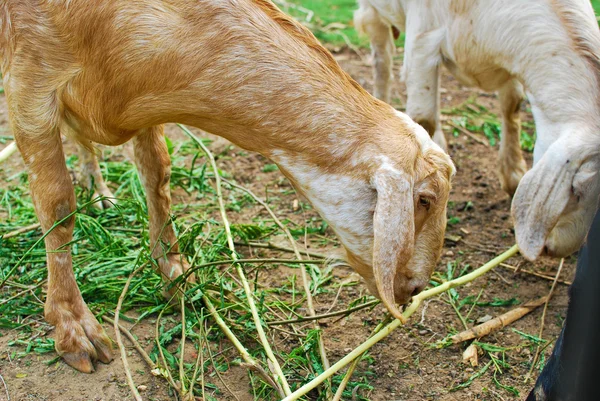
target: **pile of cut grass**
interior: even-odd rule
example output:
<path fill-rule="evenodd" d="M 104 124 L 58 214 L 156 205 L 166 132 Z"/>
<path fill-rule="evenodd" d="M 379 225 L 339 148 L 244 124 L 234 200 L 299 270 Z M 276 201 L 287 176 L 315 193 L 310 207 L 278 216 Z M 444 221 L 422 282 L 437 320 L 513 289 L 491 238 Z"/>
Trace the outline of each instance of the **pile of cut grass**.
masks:
<path fill-rule="evenodd" d="M 234 353 L 211 355 L 215 349 L 230 348 L 222 332 L 215 325 L 201 297 L 208 297 L 231 330 L 252 355 L 268 370 L 266 357 L 255 336 L 256 331 L 241 283 L 236 275 L 222 222 L 218 218 L 216 194 L 213 185 L 214 176 L 203 153 L 193 141 L 183 141 L 176 150 L 168 140 L 173 161 L 171 189 L 190 200 L 184 204 L 173 203 L 173 219 L 180 243 L 180 249 L 195 271 L 198 283 L 186 289 L 185 319 L 182 323 L 180 309 L 162 297 L 163 283 L 154 268 L 148 236 L 148 222 L 144 191 L 134 166 L 128 162 L 102 161 L 101 168 L 116 197 L 116 206 L 102 211 L 90 206 L 101 199 L 91 199 L 91 194 L 76 186 L 78 205 L 72 248 L 75 275 L 84 298 L 100 321 L 105 316 L 112 319 L 124 285 L 132 273 L 141 266 L 147 265 L 133 277 L 123 303 L 119 318 L 135 323 L 147 318 L 157 319 L 155 345 L 149 355 L 164 375 L 170 377 L 180 393 L 190 388 L 194 377 L 193 395 L 215 400 L 227 390 L 215 374 L 241 362 Z M 269 325 L 270 322 L 299 319 L 306 316 L 306 299 L 292 253 L 271 248 L 270 243 L 282 236 L 282 231 L 271 218 L 265 217 L 256 201 L 245 192 L 224 183 L 226 207 L 232 221 L 231 228 L 236 243 L 253 245 L 238 246 L 237 258 L 248 259 L 239 250 L 253 248 L 255 256 L 242 265 L 249 278 L 264 328 L 274 339 L 288 331 L 284 345 L 275 347 L 275 352 L 293 391 L 325 370 L 318 352 L 319 331 L 306 324 Z M 48 354 L 46 363 L 61 363 L 56 356 L 50 327 L 43 319 L 44 290 L 46 282 L 45 252 L 39 228 L 7 239 L 2 235 L 37 222 L 28 189 L 27 173 L 20 172 L 8 178 L 9 186 L 0 190 L 0 208 L 7 210 L 7 219 L 0 222 L 0 280 L 6 282 L 0 292 L 0 329 L 11 331 L 10 353 L 17 358 L 33 353 Z M 313 295 L 337 292 L 336 283 L 331 281 L 331 268 L 320 256 L 313 264 L 307 263 Z M 312 233 L 319 236 L 318 241 L 327 241 L 325 223 L 312 217 L 300 227 L 284 219 L 296 240 Z M 249 369 L 250 390 L 255 399 L 275 399 L 279 395 L 258 375 Z M 204 369 L 200 369 L 200 359 L 181 361 L 181 344 L 203 356 Z M 370 389 L 368 373 L 350 384 L 349 389 L 362 388 L 367 395 Z M 368 303 L 373 306 L 372 297 L 352 300 L 348 308 Z M 277 285 L 267 287 L 261 283 L 266 276 L 279 278 Z M 78 162 L 74 155 L 66 160 L 70 169 L 76 169 Z M 269 274 L 279 269 L 291 272 L 288 276 Z M 250 212 L 256 214 L 252 221 L 241 223 Z M 335 388 L 341 381 L 341 374 L 332 379 Z M 315 397 L 322 400 L 327 399 L 325 390 Z M 232 179 L 227 172 L 220 171 L 221 176 Z M 271 194 L 271 200 L 277 200 L 277 194 Z M 181 343 L 182 333 L 187 340 Z"/>

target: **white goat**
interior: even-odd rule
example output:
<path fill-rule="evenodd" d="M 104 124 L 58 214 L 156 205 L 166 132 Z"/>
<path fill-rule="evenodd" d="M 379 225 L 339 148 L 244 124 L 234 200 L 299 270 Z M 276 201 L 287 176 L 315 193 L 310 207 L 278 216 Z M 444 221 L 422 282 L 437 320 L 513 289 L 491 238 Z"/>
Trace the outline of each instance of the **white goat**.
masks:
<path fill-rule="evenodd" d="M 523 255 L 531 260 L 543 253 L 556 256 L 565 256 L 577 250 L 583 241 L 597 208 L 600 189 L 598 174 L 600 166 L 600 114 L 599 110 L 600 36 L 593 10 L 588 0 L 534 0 L 528 1 L 472 0 L 358 0 L 360 8 L 355 14 L 355 26 L 370 37 L 375 63 L 375 96 L 389 102 L 389 86 L 394 48 L 391 26 L 406 32 L 404 60 L 402 75 L 407 87 L 407 114 L 424 126 L 437 142 L 445 146 L 439 118 L 439 68 L 443 63 L 460 82 L 499 93 L 503 126 L 499 158 L 499 176 L 504 190 L 514 196 L 512 207 L 517 241 Z M 523 85 L 531 104 L 537 130 L 533 167 L 528 173 L 519 145 L 520 124 L 519 106 L 523 97 Z"/>

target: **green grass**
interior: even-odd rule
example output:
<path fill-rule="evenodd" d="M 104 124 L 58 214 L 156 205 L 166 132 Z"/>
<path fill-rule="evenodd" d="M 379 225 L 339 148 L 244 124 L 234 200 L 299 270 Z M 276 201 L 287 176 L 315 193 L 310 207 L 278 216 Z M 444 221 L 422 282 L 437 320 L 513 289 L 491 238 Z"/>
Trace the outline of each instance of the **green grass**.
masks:
<path fill-rule="evenodd" d="M 363 47 L 368 47 L 369 43 L 367 37 L 359 37 L 353 25 L 353 13 L 358 8 L 356 0 L 303 0 L 281 1 L 275 0 L 275 3 L 285 12 L 291 15 L 311 29 L 317 38 L 322 42 L 331 47 L 344 47 L 349 42 L 356 46 Z"/>
<path fill-rule="evenodd" d="M 90 194 L 77 187 L 78 208 L 73 239 L 71 243 L 75 275 L 85 301 L 100 320 L 104 316 L 112 317 L 125 283 L 132 272 L 145 263 L 149 266 L 134 276 L 123 305 L 122 320 L 138 322 L 149 317 L 157 320 L 158 339 L 149 357 L 167 373 L 188 386 L 198 365 L 194 361 L 184 360 L 182 375 L 179 370 L 182 331 L 187 335 L 187 347 L 204 353 L 204 369 L 205 389 L 211 389 L 213 396 L 205 394 L 207 399 L 218 399 L 226 390 L 217 378 L 219 373 L 240 362 L 234 350 L 221 355 L 218 350 L 229 344 L 217 327 L 204 329 L 208 313 L 200 297 L 207 296 L 217 308 L 226 323 L 253 356 L 267 367 L 265 354 L 255 339 L 255 327 L 248 308 L 245 294 L 233 270 L 222 222 L 218 217 L 212 171 L 207 165 L 205 156 L 193 141 L 183 141 L 174 155 L 171 181 L 172 191 L 187 192 L 190 200 L 184 204 L 173 203 L 173 216 L 182 252 L 196 271 L 198 282 L 187 290 L 186 319 L 184 326 L 177 310 L 160 295 L 165 285 L 153 268 L 148 233 L 148 222 L 144 191 L 134 166 L 130 163 L 105 161 L 100 164 L 106 180 L 115 191 L 118 206 L 104 211 L 82 206 L 92 201 Z M 1 235 L 37 222 L 28 188 L 27 174 L 20 172 L 8 178 L 7 183 L 0 191 L 0 209 L 7 211 L 7 218 L 0 221 L 0 281 L 9 280 L 0 291 L 0 330 L 14 330 L 8 351 L 16 358 L 34 353 L 50 364 L 57 362 L 53 339 L 45 335 L 50 329 L 43 319 L 43 288 L 46 281 L 45 252 L 39 229 L 4 240 Z M 243 265 L 251 283 L 265 330 L 269 321 L 294 319 L 305 315 L 304 296 L 297 263 L 250 262 Z M 293 388 L 297 388 L 323 371 L 317 347 L 320 332 L 305 326 L 288 325 L 282 326 L 299 334 L 276 349 L 278 359 L 285 361 L 284 371 Z M 242 215 L 258 205 L 248 194 L 224 184 L 226 207 L 231 219 L 234 240 L 242 243 L 259 242 L 265 246 L 283 233 L 273 220 L 256 215 L 249 220 Z M 331 280 L 331 268 L 317 264 L 307 264 L 314 294 L 337 293 L 336 283 Z M 318 218 L 309 217 L 301 227 L 285 220 L 298 240 L 313 233 L 327 240 L 326 225 Z M 259 376 L 249 372 L 254 399 L 274 399 L 277 395 Z M 371 372 L 367 369 L 350 384 L 346 397 L 352 397 L 351 389 L 358 387 L 365 394 L 373 389 L 368 382 Z M 261 284 L 264 277 L 272 277 L 281 266 L 293 270 L 292 276 L 282 276 L 278 285 L 267 287 Z M 293 258 L 292 254 L 258 249 L 254 252 L 270 252 L 267 256 L 283 259 Z M 288 189 L 284 187 L 278 191 L 271 189 L 272 200 L 277 202 Z M 75 156 L 66 160 L 69 168 L 76 168 L 79 162 Z M 332 379 L 336 388 L 343 378 L 340 373 Z M 195 387 L 195 396 L 202 397 L 201 385 Z M 355 299 L 348 307 L 363 303 L 364 299 Z M 232 177 L 227 171 L 220 171 L 222 177 Z M 265 171 L 273 171 L 270 164 L 265 164 Z M 327 397 L 322 391 L 317 398 L 323 400 Z M 212 359 L 210 353 L 220 354 Z"/>

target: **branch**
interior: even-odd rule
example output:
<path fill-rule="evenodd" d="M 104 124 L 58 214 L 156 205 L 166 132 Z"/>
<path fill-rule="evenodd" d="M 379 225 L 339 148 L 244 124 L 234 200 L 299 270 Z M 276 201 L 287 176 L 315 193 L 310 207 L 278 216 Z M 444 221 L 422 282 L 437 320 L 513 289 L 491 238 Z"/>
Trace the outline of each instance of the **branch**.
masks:
<path fill-rule="evenodd" d="M 340 370 L 378 342 L 389 335 L 391 332 L 402 324 L 400 320 L 396 319 L 385 327 L 331 367 L 281 401 L 292 401 L 297 400 L 304 395 Z M 515 255 L 518 251 L 518 246 L 514 246 L 476 270 L 466 275 L 425 291 L 414 297 L 411 304 L 405 310 L 402 316 L 406 321 L 418 308 L 423 300 L 440 294 L 450 289 L 467 283 L 483 275 L 503 261 Z"/>

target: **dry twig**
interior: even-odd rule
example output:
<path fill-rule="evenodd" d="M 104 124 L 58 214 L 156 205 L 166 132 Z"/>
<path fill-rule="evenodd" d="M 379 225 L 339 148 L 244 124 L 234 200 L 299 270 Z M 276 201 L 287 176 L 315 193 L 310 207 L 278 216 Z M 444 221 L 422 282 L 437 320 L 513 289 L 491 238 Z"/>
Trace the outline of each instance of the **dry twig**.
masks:
<path fill-rule="evenodd" d="M 282 387 L 285 394 L 291 394 L 291 391 L 279 363 L 274 354 L 264 331 L 254 300 L 254 295 L 250 287 L 241 264 L 235 263 L 236 269 L 242 283 L 260 342 L 264 349 L 270 363 L 268 367 L 272 368 L 272 372 L 276 382 Z M 219 208 L 223 223 L 227 240 L 228 246 L 231 252 L 231 257 L 233 261 L 237 261 L 238 259 L 235 249 L 229 223 L 225 209 L 221 188 L 221 180 L 217 166 L 213 155 L 203 142 L 196 137 L 191 131 L 181 124 L 177 124 L 191 139 L 199 145 L 207 157 L 213 170 L 216 184 L 216 190 Z"/>
<path fill-rule="evenodd" d="M 338 371 L 350 363 L 378 342 L 387 336 L 398 327 L 404 323 L 400 320 L 396 319 L 386 326 L 328 369 L 281 401 L 293 401 L 298 399 L 319 385 Z M 402 315 L 404 321 L 410 317 L 418 308 L 425 299 L 438 295 L 452 288 L 462 285 L 475 279 L 483 275 L 500 263 L 513 256 L 518 252 L 518 247 L 515 245 L 508 250 L 472 272 L 463 276 L 422 292 L 413 298 L 411 303 L 404 311 Z"/>
<path fill-rule="evenodd" d="M 3 376 L 0 373 L 0 380 L 2 383 L 4 387 L 7 398 L 7 401 L 10 401 L 10 396 L 7 384 L 6 383 L 4 380 Z"/>
<path fill-rule="evenodd" d="M 230 185 L 245 192 L 265 208 L 273 220 L 285 234 L 298 260 L 302 260 L 302 257 L 291 233 L 287 227 L 282 223 L 269 206 L 261 199 L 248 189 L 240 186 L 227 180 L 222 179 Z M 316 315 L 314 308 L 312 294 L 310 288 L 310 282 L 305 264 L 301 264 L 301 275 L 304 289 L 306 296 L 307 306 L 310 317 L 315 317 Z M 324 369 L 326 369 L 330 366 L 322 338 L 321 334 L 318 335 L 318 344 L 320 356 Z M 316 319 L 313 319 L 313 328 L 320 332 L 320 328 Z"/>
<path fill-rule="evenodd" d="M 0 163 L 1 163 L 7 160 L 17 149 L 16 142 L 12 141 L 14 142 L 9 143 L 5 148 L 0 151 Z"/>
<path fill-rule="evenodd" d="M 120 331 L 128 338 L 140 355 L 148 365 L 151 369 L 155 369 L 157 366 L 151 359 L 141 346 L 140 344 L 129 330 L 123 326 L 119 324 L 117 325 Z M 103 315 L 102 319 L 106 321 L 115 326 L 115 321 L 109 317 Z"/>
<path fill-rule="evenodd" d="M 31 231 L 38 229 L 41 226 L 40 223 L 36 223 L 31 225 L 24 227 L 18 229 L 10 232 L 0 237 L 2 239 L 6 239 L 18 236 L 18 235 Z"/>
<path fill-rule="evenodd" d="M 446 121 L 446 125 L 447 124 L 454 128 L 458 130 L 462 133 L 468 136 L 475 141 L 487 147 L 490 147 L 489 143 L 486 142 L 482 139 L 478 137 L 464 128 L 456 124 L 451 121 Z"/>
<path fill-rule="evenodd" d="M 545 321 L 546 312 L 547 312 L 548 303 L 552 296 L 554 292 L 555 287 L 561 273 L 564 261 L 562 257 L 559 266 L 553 282 L 548 294 L 546 302 L 545 302 L 540 324 L 540 330 L 539 328 L 538 338 L 542 339 Z M 527 383 L 530 377 L 539 357 L 541 350 L 540 346 L 538 343 L 534 358 L 529 371 L 523 383 Z"/>
<path fill-rule="evenodd" d="M 556 277 L 554 277 L 546 275 L 532 271 L 526 270 L 507 264 L 501 263 L 500 266 L 505 268 L 511 270 L 516 273 L 523 273 L 531 275 L 551 281 L 555 280 Z M 570 286 L 573 282 L 558 279 L 557 282 L 566 285 Z"/>
<path fill-rule="evenodd" d="M 454 344 L 456 344 L 476 338 L 480 338 L 490 334 L 495 331 L 499 330 L 528 314 L 547 301 L 548 297 L 544 296 L 509 311 L 495 318 L 474 327 L 468 330 L 463 331 L 455 335 L 450 338 Z"/>
<path fill-rule="evenodd" d="M 138 272 L 146 265 L 143 264 L 133 271 L 130 275 L 119 298 L 115 311 L 114 327 L 116 339 L 116 341 L 120 350 L 122 361 L 126 375 L 128 385 L 136 401 L 142 401 L 142 399 L 133 380 L 127 359 L 126 351 L 120 335 L 119 323 L 119 316 L 123 301 L 125 297 L 131 281 L 137 272 Z"/>

